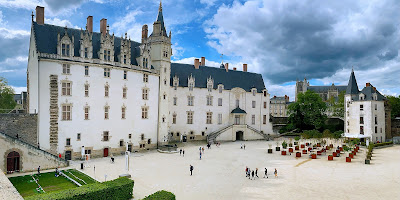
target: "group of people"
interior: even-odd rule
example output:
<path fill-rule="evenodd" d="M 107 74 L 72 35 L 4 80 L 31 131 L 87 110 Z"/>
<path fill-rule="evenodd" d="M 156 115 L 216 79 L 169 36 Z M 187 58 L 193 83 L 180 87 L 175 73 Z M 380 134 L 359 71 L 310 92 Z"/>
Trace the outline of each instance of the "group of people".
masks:
<path fill-rule="evenodd" d="M 246 176 L 247 179 L 247 177 L 251 180 L 255 180 L 256 177 L 259 178 L 258 175 L 258 168 L 257 168 L 254 170 L 252 170 L 246 166 L 245 172 Z M 268 172 L 267 168 L 265 168 L 264 177 L 262 178 L 268 178 Z M 274 176 L 275 174 L 275 178 L 278 178 L 277 170 L 275 167 Z"/>
<path fill-rule="evenodd" d="M 246 145 L 241 143 L 241 147 L 240 148 L 245 150 L 246 146 Z"/>
<path fill-rule="evenodd" d="M 184 158 L 185 150 L 184 149 L 180 149 L 179 153 L 180 151 L 180 157 L 182 154 Z"/>

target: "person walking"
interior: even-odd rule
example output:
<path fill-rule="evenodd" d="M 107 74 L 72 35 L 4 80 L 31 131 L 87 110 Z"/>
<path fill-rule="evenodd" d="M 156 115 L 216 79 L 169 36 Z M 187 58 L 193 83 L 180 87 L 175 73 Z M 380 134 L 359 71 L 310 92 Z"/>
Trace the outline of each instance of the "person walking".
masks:
<path fill-rule="evenodd" d="M 180 149 L 180 157 L 182 153 L 182 149 Z"/>
<path fill-rule="evenodd" d="M 248 175 L 248 167 L 246 165 L 245 174 L 247 178 Z"/>
<path fill-rule="evenodd" d="M 40 165 L 37 170 L 38 171 L 38 175 L 40 175 Z"/>
<path fill-rule="evenodd" d="M 277 171 L 276 167 L 274 173 L 275 174 L 275 178 L 278 178 Z"/>
<path fill-rule="evenodd" d="M 202 152 L 204 155 L 204 147 L 202 147 Z"/>
<path fill-rule="evenodd" d="M 254 179 L 254 169 L 251 173 L 252 177 L 253 181 Z"/>
<path fill-rule="evenodd" d="M 246 146 L 244 143 L 243 148 L 245 151 Z"/>
<path fill-rule="evenodd" d="M 201 150 L 200 152 L 200 161 L 202 157 L 202 155 Z"/>
<path fill-rule="evenodd" d="M 265 168 L 265 171 L 264 178 L 267 177 L 268 179 L 267 168 Z"/>
<path fill-rule="evenodd" d="M 185 151 L 183 148 L 182 153 L 182 154 L 184 158 Z"/>
<path fill-rule="evenodd" d="M 240 149 L 243 149 L 243 144 L 241 142 Z"/>
<path fill-rule="evenodd" d="M 258 168 L 256 168 L 255 175 L 258 179 L 259 178 L 258 175 Z"/>
<path fill-rule="evenodd" d="M 190 166 L 190 176 L 192 176 L 192 173 L 194 168 L 191 164 Z"/>
<path fill-rule="evenodd" d="M 249 168 L 247 173 L 249 178 L 250 180 L 251 178 L 251 172 L 250 168 Z"/>

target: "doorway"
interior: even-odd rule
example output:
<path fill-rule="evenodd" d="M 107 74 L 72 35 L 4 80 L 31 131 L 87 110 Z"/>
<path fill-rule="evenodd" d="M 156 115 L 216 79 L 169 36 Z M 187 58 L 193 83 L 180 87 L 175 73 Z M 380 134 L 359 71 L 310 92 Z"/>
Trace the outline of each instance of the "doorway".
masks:
<path fill-rule="evenodd" d="M 109 149 L 108 148 L 104 148 L 103 153 L 103 157 L 108 157 Z"/>
<path fill-rule="evenodd" d="M 182 142 L 187 142 L 187 137 L 188 136 L 184 135 L 182 140 L 184 141 Z"/>
<path fill-rule="evenodd" d="M 237 131 L 236 134 L 236 140 L 241 140 L 239 141 L 243 140 L 243 131 Z"/>
<path fill-rule="evenodd" d="M 7 172 L 19 171 L 20 169 L 20 156 L 18 152 L 14 151 L 12 152 L 10 152 L 7 157 Z"/>
<path fill-rule="evenodd" d="M 71 160 L 71 151 L 66 151 L 65 154 L 65 160 Z"/>

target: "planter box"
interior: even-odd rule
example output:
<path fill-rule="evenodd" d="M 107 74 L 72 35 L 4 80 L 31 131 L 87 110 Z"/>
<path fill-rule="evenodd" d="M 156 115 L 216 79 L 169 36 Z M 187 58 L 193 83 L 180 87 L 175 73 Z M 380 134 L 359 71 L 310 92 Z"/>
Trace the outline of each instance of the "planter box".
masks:
<path fill-rule="evenodd" d="M 340 150 L 336 150 L 336 153 L 340 153 Z"/>
<path fill-rule="evenodd" d="M 303 144 L 301 144 L 301 148 L 305 148 L 305 145 Z"/>
<path fill-rule="evenodd" d="M 330 144 L 329 147 L 332 148 L 333 148 L 333 144 Z"/>
<path fill-rule="evenodd" d="M 365 164 L 370 164 L 370 160 L 369 159 L 365 159 Z"/>
<path fill-rule="evenodd" d="M 286 155 L 286 151 L 281 151 L 281 155 Z"/>
<path fill-rule="evenodd" d="M 298 142 L 294 142 L 294 145 L 298 145 Z"/>
<path fill-rule="evenodd" d="M 309 147 L 308 150 L 309 151 L 311 151 L 313 149 Z"/>
<path fill-rule="evenodd" d="M 307 150 L 303 150 L 303 152 L 302 150 L 303 154 L 307 154 Z"/>
<path fill-rule="evenodd" d="M 299 146 L 295 146 L 295 150 L 299 150 Z"/>
<path fill-rule="evenodd" d="M 276 151 L 280 151 L 280 147 L 276 147 Z"/>
<path fill-rule="evenodd" d="M 273 149 L 272 151 L 272 149 L 268 149 L 268 153 L 272 154 Z"/>
<path fill-rule="evenodd" d="M 329 150 L 331 148 L 328 146 L 327 145 L 326 150 Z"/>
<path fill-rule="evenodd" d="M 306 143 L 306 146 L 309 146 L 310 144 L 311 143 Z"/>
<path fill-rule="evenodd" d="M 301 157 L 301 153 L 300 152 L 296 152 L 296 157 Z"/>
<path fill-rule="evenodd" d="M 291 143 L 289 143 L 289 147 L 292 147 L 294 145 Z"/>
<path fill-rule="evenodd" d="M 317 155 L 315 154 L 313 154 L 311 155 L 312 159 L 316 159 L 317 157 Z"/>
<path fill-rule="evenodd" d="M 333 157 L 337 157 L 337 153 L 335 152 L 333 152 Z"/>
<path fill-rule="evenodd" d="M 293 153 L 293 148 L 289 148 L 289 152 L 292 153 Z"/>
<path fill-rule="evenodd" d="M 343 151 L 343 147 L 341 147 L 339 148 L 342 153 Z"/>
<path fill-rule="evenodd" d="M 322 155 L 322 152 L 321 151 L 317 151 L 317 155 Z"/>
<path fill-rule="evenodd" d="M 333 156 L 331 155 L 329 155 L 328 158 L 329 161 L 333 160 Z"/>
<path fill-rule="evenodd" d="M 353 151 L 353 154 L 356 155 L 356 151 Z"/>
<path fill-rule="evenodd" d="M 355 156 L 351 153 L 349 153 L 349 157 L 352 158 Z"/>
<path fill-rule="evenodd" d="M 317 143 L 317 147 L 321 147 L 321 144 L 319 143 Z"/>
<path fill-rule="evenodd" d="M 346 157 L 346 162 L 351 162 L 351 157 Z"/>

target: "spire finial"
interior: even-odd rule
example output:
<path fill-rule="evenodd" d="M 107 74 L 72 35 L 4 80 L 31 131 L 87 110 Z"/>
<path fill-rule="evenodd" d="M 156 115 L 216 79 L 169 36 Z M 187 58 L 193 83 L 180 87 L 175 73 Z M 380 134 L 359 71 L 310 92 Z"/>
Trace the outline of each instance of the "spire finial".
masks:
<path fill-rule="evenodd" d="M 159 11 L 162 11 L 162 4 L 161 0 L 160 0 L 159 9 Z"/>
<path fill-rule="evenodd" d="M 221 54 L 220 58 L 221 56 L 221 62 L 223 65 L 223 54 Z"/>
<path fill-rule="evenodd" d="M 352 72 L 354 72 L 354 66 L 352 66 Z"/>

